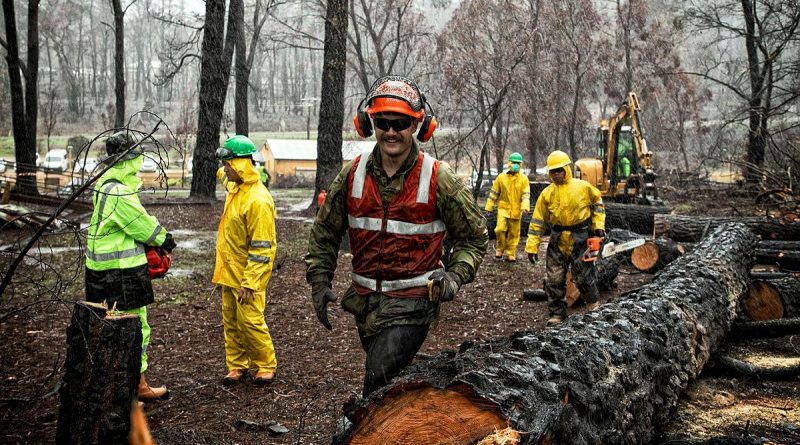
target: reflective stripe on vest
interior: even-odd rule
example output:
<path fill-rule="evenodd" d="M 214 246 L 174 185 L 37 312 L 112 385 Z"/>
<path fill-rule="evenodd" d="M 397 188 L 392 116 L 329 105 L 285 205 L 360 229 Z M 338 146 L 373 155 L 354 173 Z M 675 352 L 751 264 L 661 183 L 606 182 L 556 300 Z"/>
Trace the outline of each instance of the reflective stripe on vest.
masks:
<path fill-rule="evenodd" d="M 414 277 L 404 279 L 392 280 L 388 280 L 378 281 L 355 273 L 351 273 L 351 280 L 358 285 L 376 292 L 381 292 L 394 291 L 417 287 L 427 286 L 429 276 L 436 271 L 445 271 L 439 268 Z"/>
<path fill-rule="evenodd" d="M 95 253 L 87 249 L 86 253 L 86 257 L 96 262 L 100 262 L 112 260 L 118 260 L 144 254 L 145 252 L 143 245 L 136 244 L 138 245 L 133 248 L 120 251 L 104 253 Z"/>
<path fill-rule="evenodd" d="M 432 234 L 446 232 L 446 227 L 443 221 L 439 220 L 424 224 L 417 224 L 408 222 L 393 220 L 387 220 L 386 232 L 394 234 L 407 235 Z M 382 228 L 382 219 L 378 218 L 362 217 L 355 217 L 348 214 L 348 221 L 349 227 L 359 229 L 380 232 Z"/>
<path fill-rule="evenodd" d="M 416 203 L 427 203 L 429 199 L 430 185 L 435 159 L 426 153 L 423 157 L 418 188 L 416 198 Z M 369 153 L 362 153 L 354 175 L 353 183 L 351 193 L 351 197 L 358 199 L 362 198 L 364 184 L 366 177 L 366 168 L 369 157 Z"/>

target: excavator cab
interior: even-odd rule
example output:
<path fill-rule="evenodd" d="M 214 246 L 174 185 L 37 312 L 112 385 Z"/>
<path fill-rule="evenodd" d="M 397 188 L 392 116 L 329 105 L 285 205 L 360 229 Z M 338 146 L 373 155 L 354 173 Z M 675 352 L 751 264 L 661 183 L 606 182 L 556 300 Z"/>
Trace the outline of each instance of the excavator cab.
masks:
<path fill-rule="evenodd" d="M 644 128 L 639 111 L 639 105 L 637 95 L 631 92 L 612 117 L 601 120 L 598 129 L 597 158 L 582 158 L 575 162 L 576 176 L 589 182 L 600 190 L 605 197 L 618 202 L 651 205 L 659 205 L 663 204 L 659 198 L 654 183 L 656 177 L 652 167 L 652 154 L 649 150 L 644 135 Z"/>

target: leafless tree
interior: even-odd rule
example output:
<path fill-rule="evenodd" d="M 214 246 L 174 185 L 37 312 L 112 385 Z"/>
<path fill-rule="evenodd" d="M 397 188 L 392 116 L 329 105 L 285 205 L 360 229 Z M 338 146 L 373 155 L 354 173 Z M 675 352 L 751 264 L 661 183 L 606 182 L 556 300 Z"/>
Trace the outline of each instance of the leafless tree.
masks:
<path fill-rule="evenodd" d="M 321 93 L 321 98 L 317 145 L 318 153 L 314 197 L 323 188 L 327 188 L 341 169 L 342 161 L 342 129 L 344 121 L 344 95 L 346 72 L 347 40 L 347 31 L 348 27 L 347 8 L 348 0 L 328 0 L 325 27 L 325 39 Z M 312 199 L 312 207 L 316 206 L 316 200 Z"/>
<path fill-rule="evenodd" d="M 772 132 L 771 120 L 786 114 L 800 97 L 800 89 L 797 84 L 798 72 L 798 26 L 800 22 L 800 3 L 796 0 L 742 0 L 738 2 L 727 0 L 718 0 L 707 2 L 692 2 L 684 13 L 698 31 L 714 33 L 717 53 L 719 57 L 697 70 L 684 72 L 705 79 L 730 91 L 738 98 L 742 105 L 731 119 L 747 121 L 748 132 L 742 172 L 747 182 L 756 183 L 761 180 L 761 171 Z M 735 50 L 734 44 L 744 44 L 745 56 Z"/>
<path fill-rule="evenodd" d="M 12 109 L 12 121 L 17 165 L 16 172 L 16 191 L 28 194 L 38 194 L 36 182 L 35 163 L 38 105 L 39 36 L 38 26 L 39 0 L 29 0 L 27 12 L 27 57 L 25 63 L 20 59 L 14 0 L 2 0 L 6 35 L 5 40 L 0 39 L 0 44 L 5 48 L 10 82 Z M 23 87 L 23 76 L 26 82 Z"/>

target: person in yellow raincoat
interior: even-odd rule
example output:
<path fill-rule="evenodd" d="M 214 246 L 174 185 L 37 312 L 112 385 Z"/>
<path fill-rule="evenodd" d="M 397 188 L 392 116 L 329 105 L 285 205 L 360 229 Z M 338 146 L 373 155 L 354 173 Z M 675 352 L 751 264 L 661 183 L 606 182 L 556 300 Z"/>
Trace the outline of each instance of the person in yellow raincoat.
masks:
<path fill-rule="evenodd" d="M 223 380 L 224 384 L 230 385 L 243 380 L 250 368 L 255 368 L 254 384 L 265 384 L 273 381 L 277 367 L 276 354 L 264 316 L 266 300 L 266 288 L 271 275 L 277 247 L 276 238 L 274 202 L 269 192 L 261 182 L 250 155 L 256 151 L 255 145 L 245 136 L 237 135 L 227 139 L 223 147 L 217 150 L 216 157 L 222 161 L 228 183 L 227 187 L 228 193 L 218 230 L 215 267 L 212 282 L 222 287 L 222 310 L 225 344 L 227 374 Z"/>
<path fill-rule="evenodd" d="M 505 254 L 506 261 L 516 262 L 516 252 L 519 242 L 522 216 L 530 211 L 530 184 L 528 178 L 519 171 L 524 158 L 519 153 L 515 152 L 508 157 L 509 170 L 498 175 L 494 182 L 485 207 L 487 214 L 491 214 L 497 201 L 497 222 L 495 230 L 496 242 L 495 259 L 502 259 Z"/>
<path fill-rule="evenodd" d="M 598 295 L 594 262 L 583 261 L 582 257 L 587 248 L 586 241 L 589 236 L 605 237 L 605 210 L 600 191 L 586 181 L 572 177 L 571 161 L 568 155 L 561 151 L 554 151 L 547 157 L 547 170 L 552 183 L 543 190 L 538 198 L 530 224 L 525 250 L 531 263 L 536 264 L 538 260 L 538 251 L 542 236 L 547 226 L 551 227 L 551 234 L 547 249 L 545 287 L 550 315 L 547 324 L 552 325 L 559 323 L 567 316 L 567 307 L 564 299 L 566 291 L 566 273 L 571 268 L 575 282 L 590 311 L 596 308 Z"/>

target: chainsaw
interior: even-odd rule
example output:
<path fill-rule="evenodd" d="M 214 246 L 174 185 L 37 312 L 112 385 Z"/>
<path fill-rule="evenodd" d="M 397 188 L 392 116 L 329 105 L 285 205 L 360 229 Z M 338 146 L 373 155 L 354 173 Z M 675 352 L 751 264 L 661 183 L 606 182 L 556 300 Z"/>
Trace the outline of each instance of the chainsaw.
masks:
<path fill-rule="evenodd" d="M 630 250 L 645 244 L 645 239 L 641 238 L 618 244 L 611 242 L 603 244 L 601 237 L 591 237 L 587 239 L 587 249 L 583 256 L 583 261 L 589 262 L 594 261 L 600 258 L 606 258 L 621 252 Z"/>

